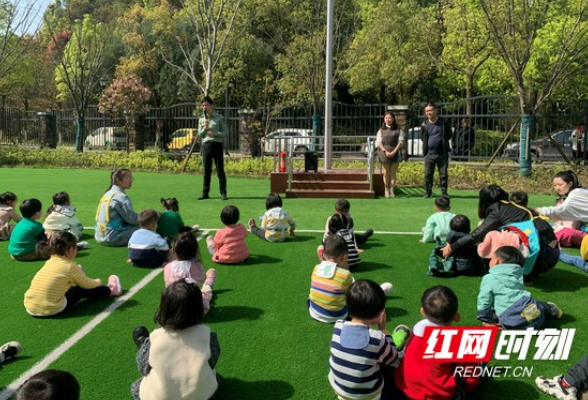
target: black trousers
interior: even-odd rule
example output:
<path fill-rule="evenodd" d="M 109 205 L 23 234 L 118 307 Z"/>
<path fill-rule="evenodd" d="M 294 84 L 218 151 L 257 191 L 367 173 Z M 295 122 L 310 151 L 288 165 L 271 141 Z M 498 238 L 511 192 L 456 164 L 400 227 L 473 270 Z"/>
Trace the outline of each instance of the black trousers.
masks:
<path fill-rule="evenodd" d="M 83 299 L 101 299 L 110 297 L 111 291 L 109 287 L 105 286 L 101 286 L 91 289 L 84 289 L 78 286 L 74 286 L 69 289 L 65 294 L 67 301 L 66 309 L 64 310 L 69 310 L 74 307 L 77 303 Z"/>
<path fill-rule="evenodd" d="M 214 162 L 219 182 L 219 187 L 221 195 L 226 195 L 226 178 L 224 170 L 223 145 L 221 142 L 205 142 L 202 146 L 202 154 L 204 169 L 204 177 L 202 195 L 208 195 L 210 190 L 210 185 L 212 170 L 212 162 Z"/>
<path fill-rule="evenodd" d="M 568 370 L 564 377 L 567 383 L 578 388 L 579 391 L 584 390 L 588 388 L 588 356 L 585 356 L 576 364 L 570 368 Z"/>
<path fill-rule="evenodd" d="M 430 154 L 425 155 L 425 188 L 427 195 L 432 193 L 433 182 L 435 167 L 437 167 L 439 171 L 440 185 L 442 194 L 447 194 L 448 182 L 448 168 L 449 156 L 448 154 L 440 155 Z"/>

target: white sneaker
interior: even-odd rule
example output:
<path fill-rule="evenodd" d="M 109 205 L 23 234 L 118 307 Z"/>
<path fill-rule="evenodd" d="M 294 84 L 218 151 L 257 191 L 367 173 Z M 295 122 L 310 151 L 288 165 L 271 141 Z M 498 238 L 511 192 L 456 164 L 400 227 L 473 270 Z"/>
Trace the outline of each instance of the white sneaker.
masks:
<path fill-rule="evenodd" d="M 106 285 L 110 288 L 111 292 L 111 296 L 120 296 L 123 292 L 119 277 L 115 275 L 111 275 L 108 279 L 108 285 Z"/>
<path fill-rule="evenodd" d="M 389 282 L 385 282 L 380 285 L 383 290 L 387 296 L 389 294 L 393 291 L 393 284 Z"/>
<path fill-rule="evenodd" d="M 536 378 L 535 382 L 538 388 L 542 391 L 560 400 L 577 400 L 577 387 L 571 386 L 564 388 L 561 383 L 562 376 L 557 376 L 553 378 L 548 378 L 541 376 Z"/>
<path fill-rule="evenodd" d="M 20 343 L 15 341 L 11 341 L 2 345 L 0 348 L 0 364 L 15 357 L 18 353 L 19 354 L 22 349 L 22 347 Z"/>
<path fill-rule="evenodd" d="M 87 249 L 89 246 L 88 242 L 82 241 L 80 242 L 78 242 L 77 245 L 78 250 Z"/>

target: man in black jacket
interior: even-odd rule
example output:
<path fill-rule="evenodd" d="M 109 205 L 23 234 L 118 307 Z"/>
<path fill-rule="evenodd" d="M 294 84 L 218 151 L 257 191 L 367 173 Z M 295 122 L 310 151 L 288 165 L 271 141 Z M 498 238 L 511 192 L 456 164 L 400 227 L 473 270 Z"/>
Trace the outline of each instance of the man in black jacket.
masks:
<path fill-rule="evenodd" d="M 441 191 L 443 197 L 450 198 L 447 192 L 448 184 L 448 165 L 450 149 L 449 143 L 452 137 L 452 131 L 449 122 L 437 115 L 437 107 L 434 102 L 429 102 L 425 107 L 425 113 L 427 118 L 421 126 L 421 139 L 423 142 L 423 153 L 425 157 L 425 194 L 424 198 L 430 198 L 432 194 L 433 179 L 436 165 L 439 171 Z"/>

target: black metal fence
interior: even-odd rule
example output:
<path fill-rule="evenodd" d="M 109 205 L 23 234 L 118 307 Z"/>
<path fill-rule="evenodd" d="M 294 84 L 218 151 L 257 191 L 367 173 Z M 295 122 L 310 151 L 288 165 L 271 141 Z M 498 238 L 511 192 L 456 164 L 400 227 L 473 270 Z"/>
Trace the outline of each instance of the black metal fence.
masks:
<path fill-rule="evenodd" d="M 513 144 L 518 141 L 520 117 L 518 98 L 511 96 L 485 96 L 438 104 L 441 115 L 450 121 L 452 127 L 459 127 L 461 119 L 467 115 L 476 131 L 476 144 L 471 158 L 488 158 L 496 151 L 505 138 L 508 132 L 512 132 L 505 144 Z M 245 110 L 234 107 L 219 107 L 218 111 L 225 116 L 229 131 L 226 147 L 231 151 L 243 151 L 247 126 L 257 121 L 257 128 L 261 135 L 283 128 L 312 128 L 312 109 L 308 104 L 288 107 L 277 107 L 270 110 Z M 351 105 L 335 102 L 333 112 L 333 135 L 335 144 L 339 136 L 344 143 L 354 143 L 353 137 L 375 135 L 380 126 L 388 105 L 379 104 Z M 544 104 L 537 114 L 535 128 L 532 137 L 538 143 L 549 143 L 544 138 L 555 133 L 570 130 L 587 118 L 588 100 L 553 100 Z M 0 145 L 43 146 L 43 117 L 38 112 L 4 108 L 0 110 Z M 196 128 L 200 113 L 198 104 L 186 103 L 164 108 L 151 109 L 140 119 L 138 128 L 143 136 L 146 148 L 154 145 L 156 136 L 156 122 L 160 119 L 170 135 L 179 128 Z M 53 110 L 52 114 L 55 122 L 55 145 L 74 147 L 77 129 L 77 116 L 75 110 Z M 86 113 L 84 131 L 86 137 L 98 128 L 124 126 L 124 121 L 99 113 L 97 106 L 90 106 Z M 408 108 L 407 129 L 419 127 L 424 118 L 423 104 L 412 104 Z M 417 152 L 409 147 L 409 155 L 418 156 Z"/>

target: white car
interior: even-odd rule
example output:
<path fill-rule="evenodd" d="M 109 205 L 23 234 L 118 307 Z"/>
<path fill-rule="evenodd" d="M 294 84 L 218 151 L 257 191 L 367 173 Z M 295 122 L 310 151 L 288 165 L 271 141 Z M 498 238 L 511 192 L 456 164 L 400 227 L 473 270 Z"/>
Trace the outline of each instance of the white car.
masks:
<path fill-rule="evenodd" d="M 317 139 L 312 136 L 312 129 L 286 128 L 284 129 L 278 129 L 268 134 L 263 138 L 264 144 L 264 152 L 267 154 L 275 154 L 284 151 L 288 151 L 290 143 L 290 139 L 282 138 L 284 139 L 279 139 L 279 137 L 292 137 L 292 141 L 294 145 L 294 154 L 298 155 L 313 149 L 313 139 Z"/>
<path fill-rule="evenodd" d="M 125 150 L 127 142 L 127 134 L 124 127 L 101 127 L 91 132 L 86 138 L 84 146 L 86 150 L 94 150 L 98 149 L 113 150 Z"/>

